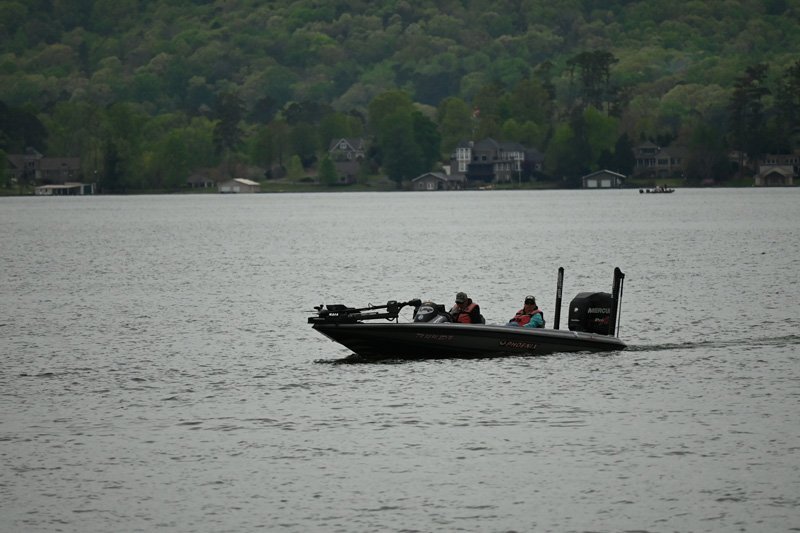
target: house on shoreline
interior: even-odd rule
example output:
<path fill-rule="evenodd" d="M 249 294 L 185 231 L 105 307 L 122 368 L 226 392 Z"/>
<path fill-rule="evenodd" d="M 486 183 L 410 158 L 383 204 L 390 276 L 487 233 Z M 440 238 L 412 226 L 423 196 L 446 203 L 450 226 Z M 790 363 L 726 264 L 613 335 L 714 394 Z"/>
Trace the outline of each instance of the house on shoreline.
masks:
<path fill-rule="evenodd" d="M 34 185 L 34 193 L 38 196 L 74 196 L 93 195 L 96 191 L 96 183 L 85 183 L 78 181 L 81 176 L 81 162 L 79 157 L 47 157 L 30 147 L 24 154 L 10 154 L 6 155 L 7 165 L 6 172 L 10 183 L 16 185 Z"/>
<path fill-rule="evenodd" d="M 365 159 L 368 146 L 364 138 L 337 138 L 331 140 L 328 151 L 328 155 L 333 164 L 339 179 L 338 185 L 347 185 L 356 183 L 360 171 L 361 165 Z"/>
<path fill-rule="evenodd" d="M 681 175 L 685 172 L 685 168 L 687 157 L 687 149 L 677 146 L 661 147 L 649 141 L 640 144 L 634 147 L 634 156 L 635 162 L 633 172 L 633 176 L 637 178 L 666 178 Z"/>
<path fill-rule="evenodd" d="M 516 142 L 501 142 L 491 138 L 487 138 L 479 141 L 463 141 L 459 143 L 451 157 L 451 166 L 453 176 L 463 175 L 466 182 L 491 183 L 504 183 L 521 182 L 523 177 L 528 178 L 534 173 L 542 170 L 544 158 L 537 150 L 528 148 Z"/>
<path fill-rule="evenodd" d="M 35 183 L 45 185 L 62 185 L 69 182 L 74 184 L 81 176 L 81 162 L 79 157 L 46 157 L 34 149 L 30 148 L 23 154 L 7 154 L 7 173 L 12 183 Z"/>

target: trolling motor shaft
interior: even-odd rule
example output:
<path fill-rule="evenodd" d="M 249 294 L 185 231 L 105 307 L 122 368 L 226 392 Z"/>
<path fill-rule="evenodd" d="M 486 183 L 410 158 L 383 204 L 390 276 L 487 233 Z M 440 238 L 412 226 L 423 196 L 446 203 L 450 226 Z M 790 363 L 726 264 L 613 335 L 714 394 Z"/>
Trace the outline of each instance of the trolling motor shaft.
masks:
<path fill-rule="evenodd" d="M 418 308 L 421 304 L 420 299 L 413 299 L 406 302 L 398 302 L 394 300 L 388 301 L 386 305 L 378 306 L 374 306 L 370 305 L 362 308 L 354 308 L 339 304 L 334 304 L 315 306 L 317 312 L 317 316 L 308 318 L 308 323 L 354 323 L 365 320 L 387 319 L 396 321 L 402 308 L 409 305 Z M 380 310 L 386 310 L 381 313 Z"/>

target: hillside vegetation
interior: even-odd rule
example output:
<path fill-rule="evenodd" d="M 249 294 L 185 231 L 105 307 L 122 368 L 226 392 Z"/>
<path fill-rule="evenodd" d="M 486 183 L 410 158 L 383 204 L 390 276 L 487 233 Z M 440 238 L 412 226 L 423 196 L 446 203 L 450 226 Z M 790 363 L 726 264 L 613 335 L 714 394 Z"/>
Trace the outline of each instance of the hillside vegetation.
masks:
<path fill-rule="evenodd" d="M 399 183 L 446 160 L 458 141 L 487 137 L 519 142 L 545 153 L 547 176 L 572 182 L 583 172 L 604 166 L 626 171 L 631 146 L 643 139 L 685 145 L 691 152 L 690 180 L 729 177 L 726 155 L 733 148 L 751 155 L 797 150 L 800 84 L 800 0 L 690 1 L 508 0 L 368 1 L 140 0 L 13 0 L 0 3 L 0 150 L 14 154 L 29 146 L 52 156 L 81 156 L 85 173 L 98 173 L 106 190 L 177 189 L 196 169 L 216 167 L 230 173 L 246 164 L 266 170 L 267 178 L 288 172 L 298 178 L 320 163 L 332 137 L 366 136 L 373 140 L 368 174 L 380 169 Z"/>

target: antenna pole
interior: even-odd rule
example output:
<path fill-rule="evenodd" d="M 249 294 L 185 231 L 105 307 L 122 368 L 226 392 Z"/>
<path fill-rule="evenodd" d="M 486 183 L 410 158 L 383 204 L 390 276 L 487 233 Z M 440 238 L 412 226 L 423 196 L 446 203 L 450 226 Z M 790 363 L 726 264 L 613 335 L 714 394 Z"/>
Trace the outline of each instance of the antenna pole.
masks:
<path fill-rule="evenodd" d="M 614 278 L 612 292 L 612 304 L 611 315 L 609 319 L 608 333 L 615 336 L 618 330 L 617 325 L 618 313 L 618 309 L 621 305 L 622 285 L 625 275 L 618 267 L 615 267 L 614 274 Z"/>
<path fill-rule="evenodd" d="M 619 299 L 618 304 L 617 327 L 617 331 L 616 336 L 619 337 L 619 332 L 621 319 L 622 307 L 622 300 L 624 281 L 624 274 L 623 277 L 620 281 Z"/>
<path fill-rule="evenodd" d="M 558 272 L 557 289 L 555 309 L 554 320 L 554 329 L 558 330 L 559 328 L 562 303 L 563 280 L 564 276 L 564 268 L 559 266 Z"/>

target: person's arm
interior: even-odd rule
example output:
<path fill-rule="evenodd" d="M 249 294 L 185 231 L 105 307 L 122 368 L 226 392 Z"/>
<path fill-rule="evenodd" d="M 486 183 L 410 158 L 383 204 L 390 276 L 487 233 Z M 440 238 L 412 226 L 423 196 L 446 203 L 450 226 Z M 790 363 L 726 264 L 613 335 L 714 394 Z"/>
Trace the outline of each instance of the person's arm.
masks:
<path fill-rule="evenodd" d="M 524 327 L 535 328 L 540 328 L 544 326 L 544 321 L 540 313 L 537 313 L 532 316 L 530 320 Z"/>
<path fill-rule="evenodd" d="M 479 305 L 475 305 L 474 309 L 471 311 L 470 315 L 470 319 L 472 323 L 481 323 L 481 316 L 480 309 Z"/>

